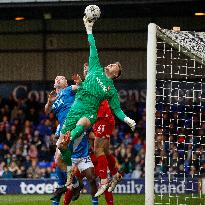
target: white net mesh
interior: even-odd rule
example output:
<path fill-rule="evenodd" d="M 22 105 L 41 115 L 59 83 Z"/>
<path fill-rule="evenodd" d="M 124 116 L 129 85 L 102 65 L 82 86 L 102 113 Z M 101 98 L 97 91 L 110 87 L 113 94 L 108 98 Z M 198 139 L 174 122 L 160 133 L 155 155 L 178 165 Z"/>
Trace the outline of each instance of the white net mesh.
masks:
<path fill-rule="evenodd" d="M 192 32 L 175 32 L 158 28 L 157 41 L 157 74 L 156 89 L 157 93 L 156 102 L 156 127 L 155 150 L 155 192 L 157 196 L 155 200 L 155 204 L 185 205 L 190 204 L 205 205 L 204 197 L 201 193 L 201 180 L 205 173 L 205 67 L 204 63 L 205 53 L 205 34 Z"/>

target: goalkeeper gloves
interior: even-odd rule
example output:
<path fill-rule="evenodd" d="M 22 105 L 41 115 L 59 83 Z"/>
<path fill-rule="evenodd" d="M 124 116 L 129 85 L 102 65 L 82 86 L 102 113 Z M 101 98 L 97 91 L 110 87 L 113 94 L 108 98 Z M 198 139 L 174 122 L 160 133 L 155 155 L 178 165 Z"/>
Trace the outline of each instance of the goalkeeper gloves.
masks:
<path fill-rule="evenodd" d="M 83 19 L 87 34 L 92 34 L 92 28 L 94 24 L 94 21 L 87 20 L 89 19 L 85 16 L 84 15 Z"/>
<path fill-rule="evenodd" d="M 133 132 L 135 130 L 136 122 L 128 117 L 125 117 L 124 120 L 125 123 L 129 125 Z"/>

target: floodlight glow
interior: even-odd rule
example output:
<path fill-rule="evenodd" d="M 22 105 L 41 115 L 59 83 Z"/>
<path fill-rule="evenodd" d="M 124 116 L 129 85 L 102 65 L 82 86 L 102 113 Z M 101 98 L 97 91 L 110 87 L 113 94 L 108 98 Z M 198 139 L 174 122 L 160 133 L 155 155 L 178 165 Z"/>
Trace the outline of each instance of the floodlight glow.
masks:
<path fill-rule="evenodd" d="M 205 16 L 205 12 L 197 12 L 196 11 L 195 16 Z"/>
<path fill-rule="evenodd" d="M 15 17 L 15 20 L 18 21 L 25 20 L 25 18 L 23 17 Z"/>

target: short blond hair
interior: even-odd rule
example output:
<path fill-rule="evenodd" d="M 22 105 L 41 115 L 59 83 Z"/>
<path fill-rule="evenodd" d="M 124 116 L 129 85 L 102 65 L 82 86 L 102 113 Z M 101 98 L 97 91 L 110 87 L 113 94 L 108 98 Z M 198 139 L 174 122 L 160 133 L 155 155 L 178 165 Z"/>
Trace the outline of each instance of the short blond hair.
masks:
<path fill-rule="evenodd" d="M 120 62 L 116 62 L 114 63 L 118 66 L 119 70 L 118 75 L 113 78 L 116 79 L 120 77 L 122 71 L 122 67 Z"/>

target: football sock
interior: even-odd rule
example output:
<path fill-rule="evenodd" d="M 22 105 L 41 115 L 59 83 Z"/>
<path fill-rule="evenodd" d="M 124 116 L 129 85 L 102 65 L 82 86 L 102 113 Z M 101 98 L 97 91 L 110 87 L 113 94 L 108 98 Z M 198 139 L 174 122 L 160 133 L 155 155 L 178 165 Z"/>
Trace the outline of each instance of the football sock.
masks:
<path fill-rule="evenodd" d="M 72 166 L 71 155 L 71 153 L 69 149 L 65 149 L 67 150 L 61 150 L 61 156 L 64 161 L 67 165 L 68 166 Z"/>
<path fill-rule="evenodd" d="M 92 196 L 92 205 L 98 205 L 98 197 L 96 197 Z"/>
<path fill-rule="evenodd" d="M 64 200 L 63 205 L 67 205 L 71 202 L 72 196 L 72 190 L 71 189 L 67 189 L 67 190 L 64 195 Z"/>
<path fill-rule="evenodd" d="M 74 140 L 81 136 L 81 135 L 83 132 L 85 127 L 82 125 L 76 125 L 76 126 L 71 132 L 71 139 Z"/>
<path fill-rule="evenodd" d="M 108 205 L 114 205 L 113 194 L 112 192 L 108 192 L 108 191 L 107 189 L 104 193 L 107 204 Z"/>
<path fill-rule="evenodd" d="M 107 169 L 108 165 L 107 160 L 105 155 L 99 155 L 101 156 L 97 157 L 97 168 L 99 176 L 101 179 L 101 180 L 103 179 L 107 179 Z"/>
<path fill-rule="evenodd" d="M 56 169 L 56 173 L 58 181 L 57 180 L 59 187 L 61 187 L 65 184 L 66 180 L 66 172 L 65 172 L 60 169 L 61 168 L 57 166 Z"/>
<path fill-rule="evenodd" d="M 52 201 L 52 205 L 59 205 L 59 203 L 60 199 L 55 199 Z"/>
<path fill-rule="evenodd" d="M 107 161 L 108 163 L 108 167 L 110 171 L 112 176 L 114 176 L 117 172 L 118 170 L 116 166 L 116 159 L 113 154 L 108 154 L 110 155 L 106 155 Z"/>

